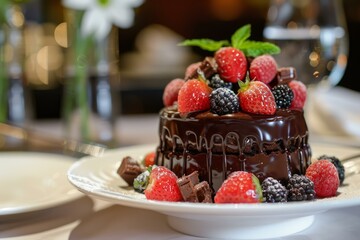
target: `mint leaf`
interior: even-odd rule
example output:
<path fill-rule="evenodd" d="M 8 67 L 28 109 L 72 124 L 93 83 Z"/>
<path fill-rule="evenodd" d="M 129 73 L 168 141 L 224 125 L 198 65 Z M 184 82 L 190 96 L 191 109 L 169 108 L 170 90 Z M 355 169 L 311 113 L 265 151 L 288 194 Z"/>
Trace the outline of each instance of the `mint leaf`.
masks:
<path fill-rule="evenodd" d="M 237 48 L 244 52 L 244 54 L 248 57 L 254 57 L 265 54 L 273 55 L 274 54 L 279 54 L 281 50 L 280 49 L 279 47 L 271 43 L 267 42 L 250 41 L 246 41 L 244 42 Z"/>
<path fill-rule="evenodd" d="M 209 39 L 189 39 L 191 40 L 186 40 L 180 43 L 179 46 L 196 46 L 208 51 L 216 51 L 221 48 L 221 47 L 230 45 L 228 41 L 226 40 L 217 41 Z"/>
<path fill-rule="evenodd" d="M 235 32 L 231 37 L 231 45 L 236 48 L 239 48 L 243 43 L 244 42 L 250 37 L 251 33 L 251 25 L 249 24 L 247 24 L 235 31 Z"/>

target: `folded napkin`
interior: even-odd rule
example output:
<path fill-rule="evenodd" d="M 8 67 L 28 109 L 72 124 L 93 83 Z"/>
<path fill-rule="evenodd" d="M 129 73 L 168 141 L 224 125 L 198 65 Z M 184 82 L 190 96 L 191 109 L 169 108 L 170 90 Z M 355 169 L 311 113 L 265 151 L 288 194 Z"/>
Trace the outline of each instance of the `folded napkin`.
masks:
<path fill-rule="evenodd" d="M 321 135 L 326 135 L 345 136 L 354 138 L 360 141 L 360 93 L 349 89 L 337 86 L 332 88 L 326 89 L 319 88 L 312 89 L 309 93 L 309 98 L 305 108 L 305 114 L 310 130 L 315 133 Z"/>

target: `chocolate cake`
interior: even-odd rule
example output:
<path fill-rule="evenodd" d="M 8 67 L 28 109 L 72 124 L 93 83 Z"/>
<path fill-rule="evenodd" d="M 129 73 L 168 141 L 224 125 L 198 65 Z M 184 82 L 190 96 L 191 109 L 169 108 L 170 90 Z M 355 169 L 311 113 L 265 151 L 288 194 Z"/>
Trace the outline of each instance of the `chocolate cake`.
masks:
<path fill-rule="evenodd" d="M 231 42 L 216 42 L 208 39 L 184 41 L 183 45 L 201 47 L 206 50 L 212 49 L 216 53 L 212 56 L 207 57 L 201 62 L 192 64 L 186 69 L 184 79 L 175 79 L 166 86 L 163 97 L 165 107 L 160 112 L 159 143 L 155 160 L 155 164 L 167 167 L 180 177 L 197 171 L 199 175 L 199 180 L 208 182 L 214 194 L 229 174 L 235 171 L 244 171 L 253 173 L 261 181 L 268 177 L 272 177 L 286 184 L 289 178 L 295 174 L 304 174 L 311 161 L 311 150 L 308 142 L 309 132 L 302 112 L 306 97 L 306 87 L 297 78 L 296 70 L 291 67 L 284 67 L 278 68 L 276 61 L 271 55 L 281 52 L 278 47 L 268 43 L 256 42 L 246 40 L 250 35 L 250 26 L 246 25 L 238 30 L 231 38 Z"/>
<path fill-rule="evenodd" d="M 285 183 L 292 174 L 303 174 L 310 163 L 311 151 L 308 141 L 308 131 L 302 110 L 279 109 L 274 116 L 252 114 L 240 112 L 222 116 L 215 115 L 208 111 L 182 118 L 175 107 L 167 107 L 160 112 L 160 126 L 159 130 L 160 142 L 157 152 L 157 165 L 163 165 L 174 171 L 179 176 L 186 175 L 198 170 L 200 180 L 207 180 L 215 192 L 231 172 L 239 170 L 253 172 L 261 181 L 270 176 Z"/>

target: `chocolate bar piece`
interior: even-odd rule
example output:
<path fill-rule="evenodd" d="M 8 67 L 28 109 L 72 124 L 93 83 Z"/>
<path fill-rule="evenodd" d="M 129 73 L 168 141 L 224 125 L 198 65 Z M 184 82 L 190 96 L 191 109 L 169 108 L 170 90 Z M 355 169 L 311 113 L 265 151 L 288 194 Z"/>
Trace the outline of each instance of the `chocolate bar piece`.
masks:
<path fill-rule="evenodd" d="M 277 73 L 278 79 L 278 83 L 281 84 L 285 84 L 297 78 L 296 69 L 292 67 L 286 67 L 282 68 L 279 68 L 278 71 L 278 75 Z"/>
<path fill-rule="evenodd" d="M 193 187 L 196 194 L 198 201 L 198 202 L 205 203 L 211 203 L 213 202 L 212 197 L 212 190 L 211 190 L 209 185 L 208 182 L 204 181 L 203 181 Z"/>
<path fill-rule="evenodd" d="M 129 186 L 133 186 L 133 182 L 136 177 L 143 172 L 143 170 L 138 162 L 132 158 L 128 156 L 126 157 L 124 157 L 122 161 L 120 166 L 117 171 L 118 175 L 124 179 L 124 181 L 126 181 Z"/>
<path fill-rule="evenodd" d="M 193 73 L 188 76 L 185 80 L 194 79 L 194 78 L 198 78 L 199 74 L 203 74 L 203 76 L 207 79 L 213 75 L 217 72 L 217 65 L 214 58 L 208 57 L 206 57 L 197 69 L 195 69 Z"/>
<path fill-rule="evenodd" d="M 199 183 L 198 173 L 199 172 L 195 171 L 194 172 L 188 175 L 182 177 L 177 180 L 177 183 L 178 185 L 184 201 L 189 202 L 198 202 L 198 200 L 196 194 L 194 190 L 194 186 Z"/>

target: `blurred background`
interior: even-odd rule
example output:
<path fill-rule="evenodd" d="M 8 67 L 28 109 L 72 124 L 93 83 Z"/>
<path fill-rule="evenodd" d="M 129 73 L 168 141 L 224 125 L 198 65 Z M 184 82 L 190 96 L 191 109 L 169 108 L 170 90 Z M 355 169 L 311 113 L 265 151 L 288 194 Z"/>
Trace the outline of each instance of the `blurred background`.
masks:
<path fill-rule="evenodd" d="M 118 68 L 119 80 L 115 90 L 119 100 L 118 114 L 136 114 L 157 113 L 162 107 L 162 92 L 165 85 L 173 78 L 183 77 L 185 68 L 191 63 L 201 60 L 210 53 L 194 48 L 178 47 L 177 43 L 190 38 L 211 38 L 216 40 L 227 39 L 237 29 L 241 26 L 248 23 L 252 25 L 252 40 L 263 40 L 263 33 L 270 2 L 266 0 L 171 0 L 147 0 L 136 11 L 136 15 L 133 27 L 126 29 L 116 29 L 118 47 L 114 53 L 120 57 L 113 63 Z M 27 103 L 31 109 L 31 119 L 57 119 L 61 117 L 61 112 L 65 80 L 64 75 L 67 43 L 66 38 L 65 12 L 60 0 L 33 0 L 23 4 L 23 11 L 25 19 L 24 32 L 24 78 L 28 99 Z M 348 62 L 344 76 L 338 85 L 360 92 L 360 84 L 357 63 L 360 56 L 360 35 L 356 32 L 360 27 L 360 0 L 342 0 L 349 37 L 349 49 Z"/>

